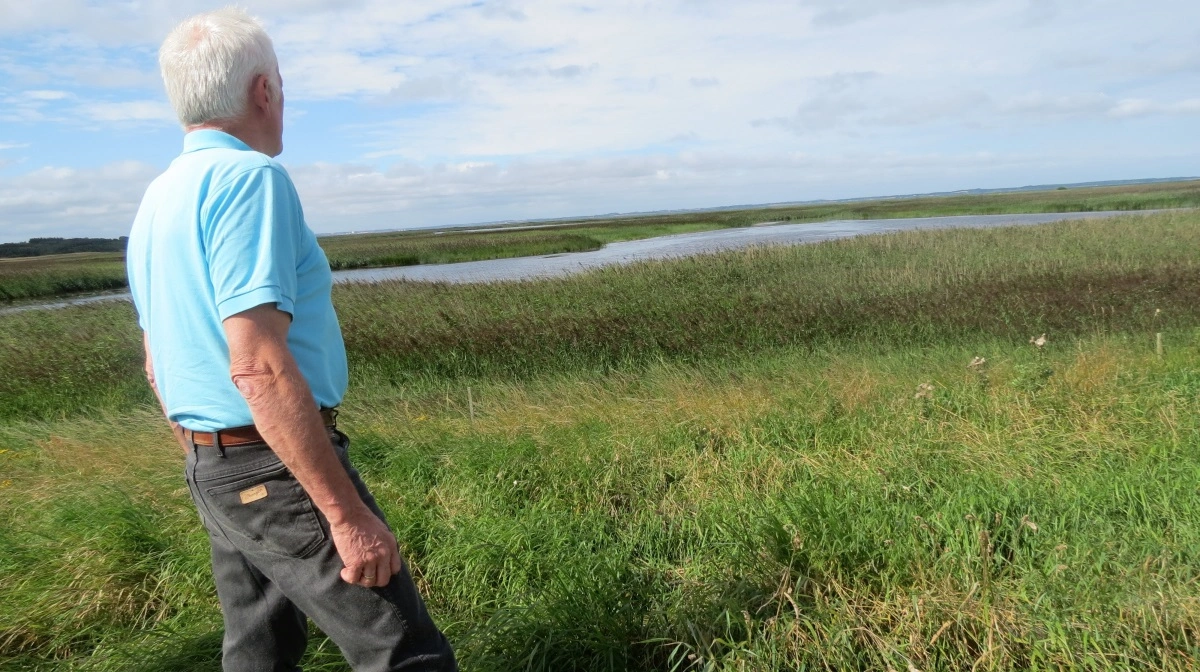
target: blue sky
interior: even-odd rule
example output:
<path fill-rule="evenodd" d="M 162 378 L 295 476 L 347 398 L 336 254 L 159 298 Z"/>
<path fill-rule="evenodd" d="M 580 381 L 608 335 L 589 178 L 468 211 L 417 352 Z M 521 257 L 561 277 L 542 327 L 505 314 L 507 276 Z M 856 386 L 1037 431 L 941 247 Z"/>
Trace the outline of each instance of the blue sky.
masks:
<path fill-rule="evenodd" d="M 284 162 L 296 181 L 310 226 L 319 232 L 421 227 L 491 221 L 1098 180 L 1200 175 L 1200 2 L 1177 0 L 822 0 L 794 2 L 683 0 L 657 2 L 511 2 L 264 0 L 242 3 L 267 24 L 279 54 L 287 99 Z M 144 188 L 177 155 L 182 137 L 157 77 L 156 46 L 178 19 L 218 5 L 182 0 L 172 2 L 44 0 L 35 3 L 0 0 L 0 243 L 37 236 L 114 236 L 126 233 Z"/>

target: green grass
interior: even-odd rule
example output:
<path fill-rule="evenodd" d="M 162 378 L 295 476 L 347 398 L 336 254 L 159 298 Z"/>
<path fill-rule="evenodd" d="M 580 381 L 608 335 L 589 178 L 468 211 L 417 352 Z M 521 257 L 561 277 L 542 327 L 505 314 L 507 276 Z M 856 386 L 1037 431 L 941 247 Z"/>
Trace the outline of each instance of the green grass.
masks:
<path fill-rule="evenodd" d="M 0 303 L 26 299 L 94 292 L 123 288 L 127 285 L 122 253 L 100 252 L 96 253 L 78 253 L 7 259 L 0 259 Z"/>
<path fill-rule="evenodd" d="M 996 194 L 887 199 L 790 206 L 760 207 L 716 211 L 556 221 L 526 229 L 504 227 L 483 231 L 445 230 L 421 230 L 329 236 L 319 239 L 333 269 L 340 269 L 443 263 L 567 253 L 594 250 L 608 243 L 673 234 L 749 226 L 764 222 L 812 222 L 836 219 L 868 219 L 926 217 L 946 215 L 1120 211 L 1200 207 L 1200 181 L 1177 182 Z M 87 253 L 0 261 L 0 302 L 84 293 L 125 287 L 123 257 L 120 253 Z"/>
<path fill-rule="evenodd" d="M 1010 229 L 908 233 L 616 268 L 553 281 L 473 287 L 401 283 L 337 288 L 335 300 L 347 339 L 354 383 L 341 416 L 353 439 L 352 454 L 392 521 L 420 586 L 469 670 L 1011 670 L 1188 670 L 1200 663 L 1200 499 L 1200 333 L 1197 212 Z M 59 670 L 218 670 L 220 618 L 208 571 L 205 539 L 180 478 L 180 456 L 139 379 L 137 331 L 127 304 L 0 316 L 0 648 L 0 668 Z M 346 670 L 334 647 L 318 635 L 305 670 Z M 1154 333 L 1164 333 L 1165 354 L 1154 354 Z M 1046 331 L 1044 348 L 1028 343 Z"/>

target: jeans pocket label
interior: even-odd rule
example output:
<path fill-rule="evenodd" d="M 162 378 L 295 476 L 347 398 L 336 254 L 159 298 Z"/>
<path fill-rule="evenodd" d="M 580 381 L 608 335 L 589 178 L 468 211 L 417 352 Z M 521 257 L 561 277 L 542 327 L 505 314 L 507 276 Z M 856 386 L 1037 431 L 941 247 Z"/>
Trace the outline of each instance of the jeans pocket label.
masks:
<path fill-rule="evenodd" d="M 295 558 L 307 557 L 318 549 L 327 537 L 313 503 L 303 488 L 281 464 L 276 468 L 217 484 L 200 491 L 207 508 L 211 513 L 215 523 L 226 535 L 234 535 L 254 544 L 256 548 L 235 544 L 244 554 L 260 550 Z"/>
<path fill-rule="evenodd" d="M 239 494 L 240 501 L 244 505 L 266 498 L 269 495 L 265 484 L 260 484 L 251 488 L 241 491 Z"/>

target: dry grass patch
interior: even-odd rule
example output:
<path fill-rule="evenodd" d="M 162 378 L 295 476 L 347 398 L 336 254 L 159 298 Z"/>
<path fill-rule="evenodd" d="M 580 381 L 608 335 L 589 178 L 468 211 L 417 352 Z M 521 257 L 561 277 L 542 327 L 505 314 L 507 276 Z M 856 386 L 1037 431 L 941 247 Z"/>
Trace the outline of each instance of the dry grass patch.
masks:
<path fill-rule="evenodd" d="M 1080 352 L 1072 363 L 1061 372 L 1061 379 L 1068 391 L 1091 398 L 1099 397 L 1103 393 L 1113 393 L 1118 375 L 1122 368 L 1121 359 L 1129 360 L 1130 352 L 1119 352 L 1109 344 L 1100 344 L 1093 349 Z"/>
<path fill-rule="evenodd" d="M 833 361 L 822 374 L 822 379 L 833 397 L 846 412 L 852 413 L 875 402 L 882 387 L 887 386 L 890 381 L 883 380 L 879 373 L 859 363 L 851 363 L 839 358 Z"/>

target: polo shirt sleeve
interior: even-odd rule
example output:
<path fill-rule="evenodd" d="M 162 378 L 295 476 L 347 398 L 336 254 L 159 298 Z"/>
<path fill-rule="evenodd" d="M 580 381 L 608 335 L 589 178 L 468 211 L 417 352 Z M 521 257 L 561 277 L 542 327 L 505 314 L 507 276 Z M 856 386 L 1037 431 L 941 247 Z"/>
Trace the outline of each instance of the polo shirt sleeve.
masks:
<path fill-rule="evenodd" d="M 297 262 L 304 224 L 297 195 L 289 177 L 281 169 L 268 164 L 245 171 L 228 179 L 211 193 L 201 218 L 206 224 L 204 233 L 208 267 L 218 313 L 220 320 L 263 304 L 273 303 L 283 312 L 293 314 L 297 288 Z"/>

